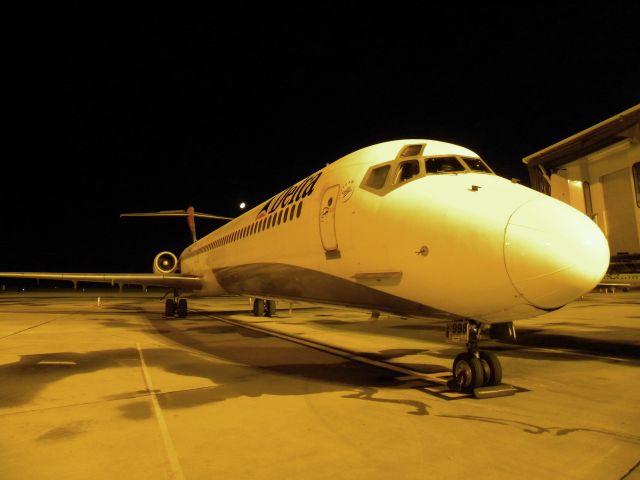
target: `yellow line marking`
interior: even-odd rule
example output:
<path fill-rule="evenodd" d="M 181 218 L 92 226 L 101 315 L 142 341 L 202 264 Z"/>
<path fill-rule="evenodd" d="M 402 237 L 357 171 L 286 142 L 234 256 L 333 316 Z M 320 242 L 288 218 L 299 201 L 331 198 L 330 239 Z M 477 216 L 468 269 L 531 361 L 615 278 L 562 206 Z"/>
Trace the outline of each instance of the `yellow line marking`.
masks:
<path fill-rule="evenodd" d="M 135 343 L 138 351 L 145 384 L 150 397 L 156 419 L 157 419 L 169 464 L 168 467 L 168 479 L 184 480 L 184 476 L 172 441 L 165 420 L 150 376 L 139 343 Z"/>

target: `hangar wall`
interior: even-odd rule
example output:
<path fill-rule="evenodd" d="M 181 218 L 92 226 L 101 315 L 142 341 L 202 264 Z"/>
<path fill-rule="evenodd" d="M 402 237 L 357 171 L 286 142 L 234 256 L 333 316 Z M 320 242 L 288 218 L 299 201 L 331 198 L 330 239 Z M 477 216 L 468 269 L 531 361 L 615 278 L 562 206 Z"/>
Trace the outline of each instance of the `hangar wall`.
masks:
<path fill-rule="evenodd" d="M 551 176 L 551 195 L 571 205 L 591 217 L 603 231 L 608 238 L 612 255 L 640 253 L 640 207 L 637 200 L 640 195 L 640 188 L 634 170 L 640 170 L 640 143 L 633 143 L 628 139 L 566 164 Z"/>
<path fill-rule="evenodd" d="M 630 109 L 523 159 L 529 170 L 532 187 L 567 203 L 586 214 L 596 222 L 608 239 L 612 257 L 627 256 L 634 257 L 640 255 L 640 104 Z"/>

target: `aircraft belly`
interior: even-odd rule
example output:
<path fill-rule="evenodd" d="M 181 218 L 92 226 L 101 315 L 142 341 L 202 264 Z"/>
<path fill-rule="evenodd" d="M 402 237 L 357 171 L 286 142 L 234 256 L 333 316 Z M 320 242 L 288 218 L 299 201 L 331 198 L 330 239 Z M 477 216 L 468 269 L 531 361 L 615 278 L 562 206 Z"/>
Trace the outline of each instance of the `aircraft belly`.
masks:
<path fill-rule="evenodd" d="M 311 269 L 280 263 L 255 263 L 215 269 L 214 274 L 220 285 L 228 292 L 242 295 L 271 297 L 325 304 L 346 306 L 374 310 L 378 310 L 405 316 L 451 318 L 452 315 L 437 309 L 360 284 L 349 280 Z"/>

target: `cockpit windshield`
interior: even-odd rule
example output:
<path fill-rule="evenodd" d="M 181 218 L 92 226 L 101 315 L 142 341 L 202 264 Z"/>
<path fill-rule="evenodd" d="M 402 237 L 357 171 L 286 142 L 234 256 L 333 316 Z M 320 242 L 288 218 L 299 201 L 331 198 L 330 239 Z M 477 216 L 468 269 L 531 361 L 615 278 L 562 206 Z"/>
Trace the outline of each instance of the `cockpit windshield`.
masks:
<path fill-rule="evenodd" d="M 467 173 L 484 173 L 493 175 L 493 171 L 478 157 L 469 157 L 451 154 L 446 155 L 424 155 L 424 145 L 406 145 L 398 153 L 395 159 L 384 163 L 371 166 L 365 175 L 360 186 L 368 191 L 381 195 L 385 195 L 389 192 L 420 178 L 433 175 L 455 175 Z"/>
<path fill-rule="evenodd" d="M 462 159 L 471 170 L 481 172 L 491 173 L 490 169 L 487 166 L 481 159 L 477 158 L 473 158 L 463 157 Z"/>
<path fill-rule="evenodd" d="M 426 158 L 425 161 L 426 174 L 431 174 L 452 173 L 465 171 L 465 167 L 460 162 L 457 157 L 451 156 L 446 157 Z"/>

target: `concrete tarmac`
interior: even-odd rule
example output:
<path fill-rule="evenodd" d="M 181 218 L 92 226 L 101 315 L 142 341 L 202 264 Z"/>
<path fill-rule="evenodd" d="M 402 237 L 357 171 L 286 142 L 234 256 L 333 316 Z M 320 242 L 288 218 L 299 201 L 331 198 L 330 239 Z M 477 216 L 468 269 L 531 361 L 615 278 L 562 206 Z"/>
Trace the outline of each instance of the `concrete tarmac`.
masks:
<path fill-rule="evenodd" d="M 113 290 L 0 292 L 0 479 L 156 479 L 160 478 L 213 479 L 445 479 L 472 478 L 639 479 L 640 471 L 640 292 L 594 293 L 544 317 L 517 322 L 518 344 L 486 342 L 481 347 L 499 353 L 504 371 L 503 381 L 518 388 L 514 396 L 480 400 L 434 391 L 428 383 L 220 321 L 219 316 L 326 344 L 428 373 L 446 372 L 460 347 L 444 343 L 444 323 L 384 316 L 372 321 L 367 313 L 315 307 L 279 305 L 278 317 L 250 317 L 247 298 L 189 299 L 191 313 L 187 319 L 164 319 L 161 293 Z"/>

